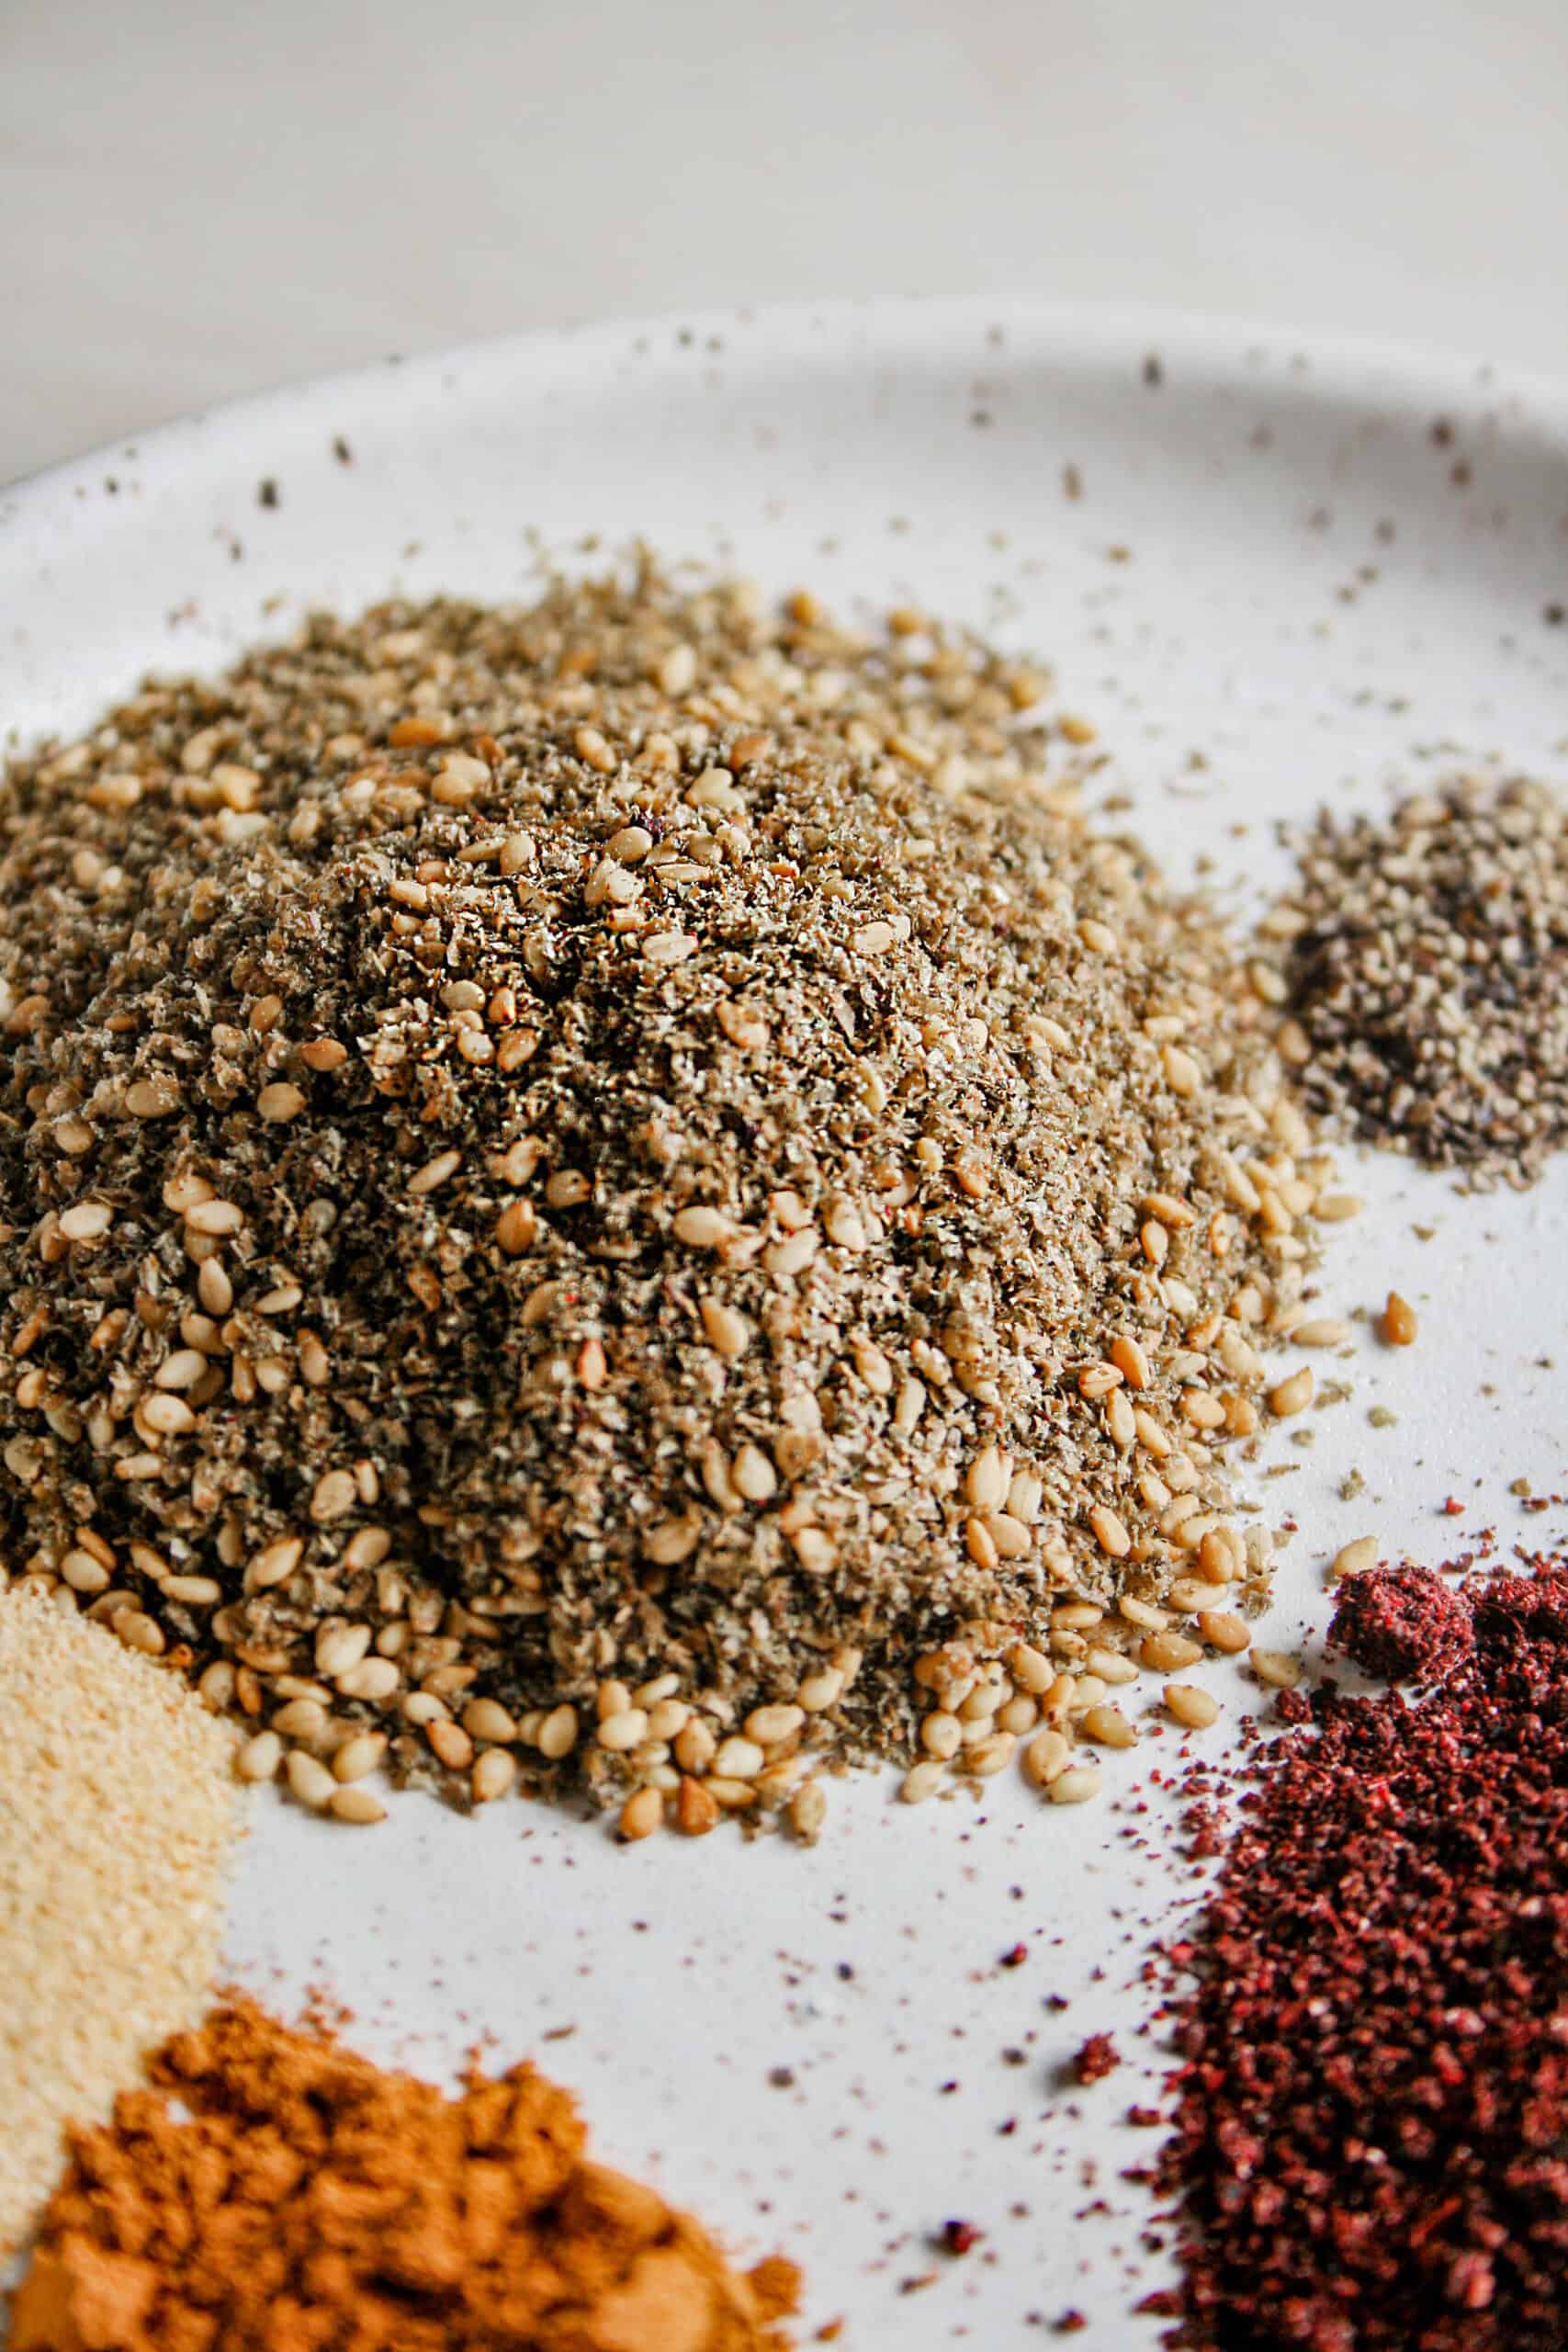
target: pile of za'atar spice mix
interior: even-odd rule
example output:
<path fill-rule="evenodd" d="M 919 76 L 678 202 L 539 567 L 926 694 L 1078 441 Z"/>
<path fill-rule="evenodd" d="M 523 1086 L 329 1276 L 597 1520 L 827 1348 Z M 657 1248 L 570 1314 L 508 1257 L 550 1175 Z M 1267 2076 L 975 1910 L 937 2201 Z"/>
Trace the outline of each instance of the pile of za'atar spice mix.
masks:
<path fill-rule="evenodd" d="M 152 684 L 70 746 L 10 768 L 0 796 L 0 1532 L 7 1558 L 151 1654 L 175 1658 L 251 1727 L 244 1769 L 346 1820 L 377 1819 L 376 1768 L 478 1800 L 574 1778 L 637 1835 L 786 1803 L 807 1838 L 822 1816 L 818 1758 L 918 1755 L 905 1793 L 1000 1770 L 1016 1751 L 1058 1802 L 1099 1786 L 1075 1746 L 1134 1736 L 1113 1687 L 1238 1648 L 1268 1577 L 1266 1532 L 1238 1525 L 1223 1452 L 1312 1402 L 1311 1362 L 1266 1370 L 1269 1345 L 1334 1346 L 1348 1334 L 1310 1304 L 1318 1225 L 1352 1210 L 1282 1082 L 1270 1008 L 1204 904 L 1172 894 L 1136 843 L 1094 831 L 1078 810 L 1079 727 L 1054 723 L 1035 673 L 911 612 L 860 635 L 801 595 L 774 614 L 740 586 L 685 594 L 649 572 L 550 590 L 531 610 L 393 604 L 251 654 L 217 683 Z"/>
<path fill-rule="evenodd" d="M 1461 778 L 1437 794 L 1410 797 L 1382 818 L 1362 813 L 1343 823 L 1325 811 L 1297 847 L 1301 870 L 1292 897 L 1267 920 L 1266 930 L 1287 944 L 1283 979 L 1291 1016 L 1280 1041 L 1309 1102 L 1361 1137 L 1465 1173 L 1473 1182 L 1525 1184 L 1538 1177 L 1547 1155 L 1568 1140 L 1568 810 L 1539 784 Z"/>
<path fill-rule="evenodd" d="M 31 1592 L 0 1591 L 0 2267 L 20 2242 L 60 2165 L 63 2126 L 106 2117 L 116 2091 L 135 2075 L 141 2052 L 200 2014 L 218 1959 L 224 1871 L 239 1827 L 231 1730 L 206 1713 L 186 1688 L 65 1607 Z"/>
<path fill-rule="evenodd" d="M 381 2071 L 321 2027 L 290 2030 L 245 1999 L 235 1999 L 152 2057 L 149 2087 L 121 2095 L 111 2124 L 73 2133 L 70 2170 L 50 2203 L 12 2314 L 12 2352 L 785 2352 L 800 2281 L 793 2265 L 776 2256 L 739 2274 L 699 2223 L 641 2184 L 586 2159 L 584 2129 L 569 2095 L 524 2064 L 495 2079 L 475 2072 L 456 2098 L 408 2075 Z"/>
<path fill-rule="evenodd" d="M 1568 2330 L 1568 1564 L 1552 1559 L 1532 1573 L 1451 1587 L 1427 1570 L 1369 1571 L 1347 1581 L 1330 1639 L 1359 1666 L 1426 1687 L 1363 1698 L 1324 1690 L 1290 1706 L 1309 1720 L 1260 1752 L 1242 1820 L 1193 1936 L 1174 1956 L 1196 1979 L 1179 2013 L 1183 2065 L 1164 2180 L 1178 2196 L 1184 2233 L 1182 2290 L 1150 2300 L 1179 2313 L 1170 2343 L 1213 2352 L 1264 2345 L 1321 2352 L 1562 2352 Z"/>

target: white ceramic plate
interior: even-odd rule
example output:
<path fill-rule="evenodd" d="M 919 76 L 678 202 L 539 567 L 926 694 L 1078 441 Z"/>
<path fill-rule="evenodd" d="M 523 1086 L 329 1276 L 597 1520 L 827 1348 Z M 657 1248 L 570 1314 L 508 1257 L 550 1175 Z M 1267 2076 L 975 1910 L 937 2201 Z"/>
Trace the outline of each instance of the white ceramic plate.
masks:
<path fill-rule="evenodd" d="M 1272 820 L 1493 759 L 1567 781 L 1568 535 L 1568 394 L 1498 383 L 1487 370 L 1207 325 L 1018 309 L 893 307 L 600 328 L 504 343 L 274 394 L 179 424 L 0 496 L 0 724 L 21 741 L 81 725 L 150 666 L 209 669 L 315 604 L 348 608 L 398 589 L 526 595 L 536 552 L 649 542 L 850 605 L 912 599 L 1036 649 L 1056 668 L 1063 705 L 1100 727 L 1140 831 L 1177 870 L 1207 854 L 1220 880 L 1254 892 L 1282 873 Z M 602 2154 L 651 2176 L 751 2252 L 783 2245 L 807 2267 L 812 2326 L 842 2315 L 846 2345 L 1029 2346 L 1071 2305 L 1089 2314 L 1083 2352 L 1150 2345 L 1159 2330 L 1130 2307 L 1168 2276 L 1143 2191 L 1117 2177 L 1157 2143 L 1119 2120 L 1160 2059 L 1134 1977 L 1184 1889 L 1148 1774 L 1177 1753 L 1164 1735 L 1111 1776 L 1120 1803 L 1050 1813 L 1014 1779 L 911 1813 L 870 1777 L 834 1788 L 829 1833 L 815 1852 L 725 1836 L 616 1849 L 603 1826 L 512 1803 L 469 1823 L 411 1797 L 371 1836 L 317 1825 L 271 1800 L 259 1805 L 236 1892 L 227 1955 L 235 1974 L 277 2003 L 325 1980 L 352 2003 L 365 2047 L 443 2075 L 481 2033 L 506 2057 L 530 2052 L 582 2094 Z M 1340 1234 L 1324 1283 L 1335 1308 L 1376 1305 L 1393 1282 L 1422 1310 L 1421 1342 L 1397 1360 L 1360 1341 L 1353 1401 L 1313 1416 L 1314 1447 L 1277 1446 L 1290 1476 L 1252 1481 L 1272 1521 L 1298 1519 L 1273 1621 L 1283 1643 L 1325 1620 L 1321 1564 L 1354 1533 L 1440 1557 L 1480 1521 L 1540 1543 L 1563 1516 L 1521 1517 L 1506 1484 L 1564 1485 L 1564 1384 L 1550 1366 L 1563 1324 L 1567 1161 L 1530 1195 L 1460 1199 L 1450 1184 L 1380 1158 L 1352 1172 L 1375 1212 Z M 1064 2094 L 1055 2071 L 1091 2030 L 1109 2025 L 1132 2063 L 1088 2093 Z M 928 2235 L 956 2216 L 986 2233 L 962 2261 L 932 2252 Z M 1212 1676 L 1233 1725 L 1248 1689 L 1230 1669 Z M 1369 1490 L 1347 1506 L 1336 1487 L 1356 1464 Z M 1398 1413 L 1397 1429 L 1369 1429 L 1374 1401 Z"/>

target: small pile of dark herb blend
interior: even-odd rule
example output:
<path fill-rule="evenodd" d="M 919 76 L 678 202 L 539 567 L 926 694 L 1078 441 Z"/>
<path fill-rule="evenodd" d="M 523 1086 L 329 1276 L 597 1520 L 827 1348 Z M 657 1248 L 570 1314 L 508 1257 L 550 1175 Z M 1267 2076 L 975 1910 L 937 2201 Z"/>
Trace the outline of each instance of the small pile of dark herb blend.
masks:
<path fill-rule="evenodd" d="M 1308 1101 L 1359 1136 L 1487 1183 L 1502 1179 L 1520 1188 L 1539 1176 L 1546 1155 L 1568 1139 L 1568 822 L 1562 803 L 1540 786 L 1517 780 L 1497 786 L 1465 778 L 1435 796 L 1408 798 L 1382 819 L 1361 815 L 1343 823 L 1325 811 L 1299 846 L 1300 885 L 1266 927 L 1288 944 L 1285 976 L 1292 1020 L 1280 1036 Z"/>
<path fill-rule="evenodd" d="M 1038 678 L 908 612 L 874 637 L 840 629 L 805 594 L 774 616 L 737 586 L 687 594 L 646 571 L 553 591 L 530 611 L 391 605 L 251 655 L 218 684 L 152 684 L 73 746 L 11 768 L 0 795 L 0 1532 L 17 1574 L 68 1589 L 136 1647 L 175 1660 L 253 1727 L 244 1769 L 346 1820 L 376 1819 L 376 1766 L 479 1800 L 574 1775 L 636 1835 L 787 1802 L 803 1837 L 820 1821 L 819 1757 L 919 1754 L 905 1794 L 1023 1759 L 1058 1802 L 1099 1784 L 1074 1741 L 1130 1742 L 1112 1685 L 1240 1646 L 1267 1579 L 1267 1537 L 1235 1525 L 1220 1452 L 1311 1401 L 1309 1369 L 1265 1387 L 1263 1346 L 1344 1339 L 1303 1301 L 1315 1220 L 1346 1213 L 1269 1043 L 1273 1020 L 1203 905 L 1171 897 L 1136 845 L 1089 831 Z"/>

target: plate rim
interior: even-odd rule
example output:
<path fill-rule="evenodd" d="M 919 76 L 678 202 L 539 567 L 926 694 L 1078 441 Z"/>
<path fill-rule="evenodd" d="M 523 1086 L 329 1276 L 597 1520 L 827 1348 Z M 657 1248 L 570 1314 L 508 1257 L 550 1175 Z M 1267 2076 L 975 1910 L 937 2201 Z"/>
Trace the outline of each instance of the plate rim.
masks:
<path fill-rule="evenodd" d="M 1272 317 L 1174 306 L 1058 301 L 1025 295 L 880 296 L 604 315 L 497 332 L 423 351 L 285 378 L 165 418 L 0 484 L 0 533 L 38 526 L 100 478 L 105 465 L 133 461 L 167 480 L 200 438 L 233 439 L 272 420 L 287 424 L 320 403 L 362 399 L 389 384 L 405 389 L 408 401 L 446 389 L 440 380 L 456 369 L 536 375 L 573 352 L 607 361 L 643 343 L 703 365 L 714 357 L 708 339 L 718 336 L 731 366 L 752 345 L 751 356 L 782 358 L 817 343 L 823 357 L 874 356 L 978 347 L 1000 327 L 999 353 L 1017 357 L 1015 336 L 1030 338 L 1061 362 L 1097 375 L 1138 367 L 1156 350 L 1163 363 L 1229 377 L 1238 375 L 1255 354 L 1289 372 L 1258 376 L 1277 392 L 1285 387 L 1314 406 L 1377 403 L 1385 409 L 1452 410 L 1461 417 L 1484 415 L 1568 451 L 1568 376 L 1501 365 L 1454 347 L 1292 322 Z"/>

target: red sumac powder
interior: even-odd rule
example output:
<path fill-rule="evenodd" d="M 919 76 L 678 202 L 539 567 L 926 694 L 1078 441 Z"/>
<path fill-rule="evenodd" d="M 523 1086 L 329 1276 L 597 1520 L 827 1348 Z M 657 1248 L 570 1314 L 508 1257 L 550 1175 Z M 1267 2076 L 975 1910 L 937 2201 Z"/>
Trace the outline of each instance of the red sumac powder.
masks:
<path fill-rule="evenodd" d="M 1344 1584 L 1330 1631 L 1329 1646 L 1343 1652 L 1368 1673 L 1389 1682 L 1407 1680 L 1428 1684 L 1444 1680 L 1474 1650 L 1474 1611 L 1465 1591 L 1449 1589 L 1429 1570 L 1409 1566 L 1353 1577 Z"/>
<path fill-rule="evenodd" d="M 1171 1955 L 1196 1980 L 1182 1995 L 1175 2135 L 1164 2154 L 1164 2185 L 1179 2196 L 1184 2280 L 1170 2344 L 1213 2352 L 1527 2352 L 1568 2348 L 1568 1566 L 1558 1563 L 1455 1594 L 1429 1572 L 1374 1572 L 1358 1578 L 1336 1640 L 1370 1668 L 1393 1662 L 1436 1686 L 1420 1698 L 1316 1694 L 1311 1721 L 1266 1750 L 1194 1937 Z"/>

